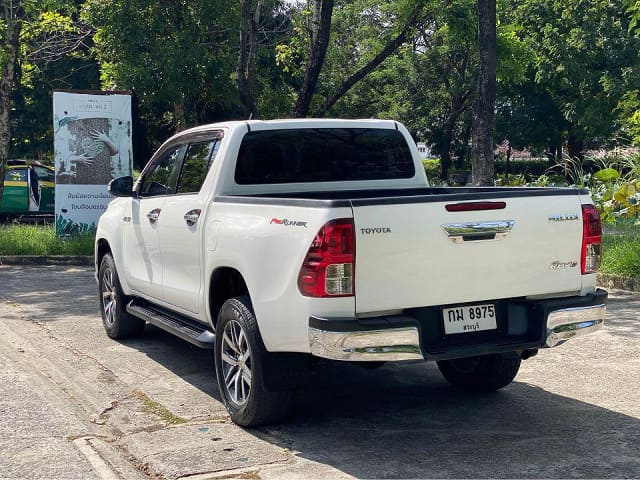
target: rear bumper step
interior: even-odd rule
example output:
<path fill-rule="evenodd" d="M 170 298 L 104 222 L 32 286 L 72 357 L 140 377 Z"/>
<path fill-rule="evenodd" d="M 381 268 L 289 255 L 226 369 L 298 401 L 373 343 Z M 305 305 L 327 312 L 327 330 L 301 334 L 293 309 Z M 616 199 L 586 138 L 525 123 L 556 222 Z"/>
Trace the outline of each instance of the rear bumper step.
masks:
<path fill-rule="evenodd" d="M 386 361 L 419 360 L 423 359 L 420 347 L 420 338 L 418 329 L 415 325 L 381 328 L 364 329 L 355 331 L 334 331 L 321 326 L 326 320 L 312 317 L 309 330 L 309 339 L 312 354 L 319 357 L 337 360 L 352 361 Z M 402 316 L 395 319 L 402 320 Z"/>
<path fill-rule="evenodd" d="M 601 329 L 604 323 L 606 306 L 603 304 L 586 307 L 580 307 L 558 310 L 550 313 L 547 320 L 547 337 L 545 343 L 545 347 L 553 347 L 559 345 L 565 341 L 575 337 L 591 333 Z"/>
<path fill-rule="evenodd" d="M 468 343 L 461 343 L 458 336 L 448 344 L 446 339 L 438 339 L 437 345 L 429 344 L 426 321 L 432 323 L 433 317 L 402 315 L 361 319 L 348 318 L 332 319 L 313 317 L 309 318 L 309 340 L 311 352 L 314 356 L 336 360 L 357 361 L 440 360 L 535 349 L 539 347 L 554 347 L 569 339 L 599 330 L 603 325 L 606 307 L 607 292 L 599 288 L 595 293 L 580 297 L 573 297 L 536 301 L 527 301 L 520 299 L 505 302 L 509 318 L 504 321 L 506 334 L 489 338 L 470 334 Z M 514 325 L 522 326 L 523 322 L 530 325 L 522 336 L 508 336 Z"/>
<path fill-rule="evenodd" d="M 130 301 L 126 308 L 128 313 L 170 333 L 201 348 L 209 349 L 213 349 L 215 345 L 215 335 L 204 326 L 188 318 L 161 308 L 138 299 L 135 299 Z"/>

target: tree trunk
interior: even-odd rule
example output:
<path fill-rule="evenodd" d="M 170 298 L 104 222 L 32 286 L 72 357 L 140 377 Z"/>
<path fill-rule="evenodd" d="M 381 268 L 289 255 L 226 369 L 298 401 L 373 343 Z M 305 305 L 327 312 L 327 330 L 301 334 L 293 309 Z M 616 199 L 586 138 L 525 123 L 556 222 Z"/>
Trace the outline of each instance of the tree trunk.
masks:
<path fill-rule="evenodd" d="M 254 11 L 253 6 L 254 0 L 241 0 L 240 37 L 240 49 L 236 71 L 236 83 L 238 95 L 245 117 L 257 118 L 258 116 L 254 90 L 254 82 L 257 52 L 257 34 L 260 15 L 264 0 L 257 0 Z"/>
<path fill-rule="evenodd" d="M 312 31 L 311 48 L 303 82 L 299 92 L 293 114 L 294 118 L 302 118 L 307 116 L 326 54 L 330 35 L 332 14 L 334 5 L 334 0 L 313 0 L 313 8 Z"/>
<path fill-rule="evenodd" d="M 578 159 L 582 160 L 583 157 L 582 152 L 584 147 L 584 143 L 582 139 L 575 133 L 575 129 L 571 124 L 568 129 L 567 146 L 567 151 L 569 158 L 574 159 Z"/>
<path fill-rule="evenodd" d="M 23 6 L 20 0 L 14 0 L 12 5 L 2 1 L 1 20 L 6 24 L 6 39 L 0 47 L 5 53 L 4 57 L 5 63 L 0 66 L 0 187 L 0 203 L 2 198 L 4 183 L 4 173 L 9 154 L 11 138 L 10 115 L 12 99 L 15 83 L 15 71 L 19 50 L 19 40 L 24 14 Z"/>
<path fill-rule="evenodd" d="M 494 184 L 493 126 L 496 89 L 496 0 L 478 0 L 478 36 L 480 56 L 480 61 L 473 115 L 472 142 L 472 152 L 471 156 L 473 181 L 473 186 L 489 186 Z"/>
<path fill-rule="evenodd" d="M 439 174 L 439 178 L 444 181 L 447 181 L 449 168 L 451 167 L 451 146 L 453 135 L 453 126 L 455 123 L 455 119 L 452 124 L 447 124 L 444 128 L 444 132 L 442 142 L 442 148 L 440 162 Z"/>
<path fill-rule="evenodd" d="M 185 112 L 184 98 L 181 93 L 179 100 L 174 103 L 174 117 L 175 131 L 178 132 L 184 130 L 187 126 L 187 122 Z"/>
<path fill-rule="evenodd" d="M 471 90 L 468 90 L 462 94 L 451 98 L 450 109 L 449 113 L 443 125 L 443 135 L 439 176 L 442 181 L 447 181 L 448 177 L 448 171 L 451 166 L 451 145 L 453 141 L 454 131 L 457 122 L 461 115 L 467 110 L 468 106 L 467 102 L 471 94 Z"/>

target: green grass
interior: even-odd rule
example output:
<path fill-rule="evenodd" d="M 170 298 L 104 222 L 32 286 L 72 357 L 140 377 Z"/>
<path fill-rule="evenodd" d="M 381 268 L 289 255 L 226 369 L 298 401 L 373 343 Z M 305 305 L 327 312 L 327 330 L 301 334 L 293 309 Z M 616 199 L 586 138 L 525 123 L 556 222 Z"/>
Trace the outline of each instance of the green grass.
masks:
<path fill-rule="evenodd" d="M 171 412 L 161 404 L 151 399 L 144 392 L 134 389 L 133 396 L 143 402 L 146 411 L 154 414 L 164 420 L 167 424 L 174 425 L 182 424 L 187 422 L 187 420 L 177 416 Z"/>
<path fill-rule="evenodd" d="M 90 235 L 65 239 L 56 238 L 54 225 L 39 226 L 35 225 L 8 224 L 10 225 L 0 225 L 0 255 L 93 255 L 94 247 L 94 236 Z"/>
<path fill-rule="evenodd" d="M 613 233 L 608 233 L 603 236 L 603 259 L 601 269 L 602 273 L 619 276 L 640 279 L 640 227 L 626 227 L 617 229 Z"/>

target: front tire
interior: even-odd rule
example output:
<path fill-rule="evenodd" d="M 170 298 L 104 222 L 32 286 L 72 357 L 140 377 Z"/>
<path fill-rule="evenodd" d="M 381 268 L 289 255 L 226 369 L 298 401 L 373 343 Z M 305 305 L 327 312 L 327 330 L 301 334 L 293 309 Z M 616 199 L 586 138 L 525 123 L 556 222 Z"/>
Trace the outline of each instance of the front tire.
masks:
<path fill-rule="evenodd" d="M 276 373 L 269 369 L 270 358 L 273 354 L 267 352 L 262 341 L 249 296 L 240 296 L 226 301 L 221 308 L 216 329 L 215 359 L 217 382 L 224 404 L 234 423 L 246 427 L 253 427 L 276 421 L 284 417 L 288 412 L 291 396 L 290 391 L 270 391 L 265 388 L 267 376 Z"/>
<path fill-rule="evenodd" d="M 123 339 L 142 334 L 145 326 L 145 321 L 127 314 L 125 310 L 127 299 L 122 290 L 119 279 L 114 260 L 111 254 L 106 253 L 101 261 L 98 276 L 100 300 L 100 309 L 103 325 L 108 336 L 113 339 Z"/>
<path fill-rule="evenodd" d="M 483 392 L 489 392 L 497 390 L 506 386 L 512 382 L 518 372 L 521 362 L 519 357 L 502 356 L 497 354 L 451 360 L 439 361 L 437 363 L 439 369 L 446 380 L 453 385 L 466 391 Z"/>

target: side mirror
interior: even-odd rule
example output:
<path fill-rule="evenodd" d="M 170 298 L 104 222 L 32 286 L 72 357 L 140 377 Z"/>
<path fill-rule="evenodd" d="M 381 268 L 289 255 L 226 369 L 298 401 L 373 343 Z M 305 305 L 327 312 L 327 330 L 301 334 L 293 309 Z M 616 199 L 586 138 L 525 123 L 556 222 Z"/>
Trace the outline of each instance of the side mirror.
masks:
<path fill-rule="evenodd" d="M 108 192 L 117 197 L 136 197 L 136 194 L 133 190 L 133 177 L 129 176 L 125 176 L 123 177 L 119 177 L 110 181 L 108 185 Z"/>

